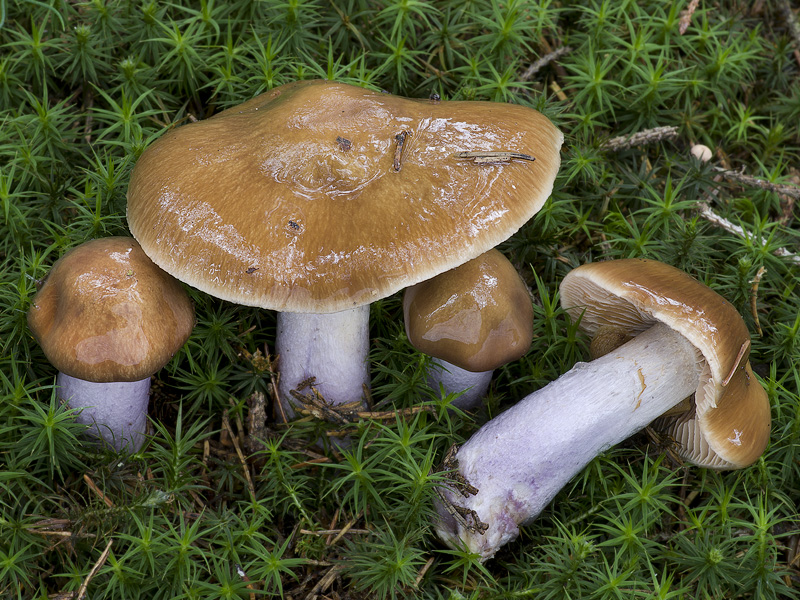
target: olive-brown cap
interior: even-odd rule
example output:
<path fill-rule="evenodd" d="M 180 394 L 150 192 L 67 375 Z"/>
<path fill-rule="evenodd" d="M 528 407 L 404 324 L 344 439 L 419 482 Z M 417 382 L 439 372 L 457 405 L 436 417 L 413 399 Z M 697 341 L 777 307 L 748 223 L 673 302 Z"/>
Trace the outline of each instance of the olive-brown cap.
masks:
<path fill-rule="evenodd" d="M 490 250 L 473 260 L 405 290 L 403 305 L 406 331 L 410 341 L 418 350 L 472 372 L 489 371 L 521 357 L 530 348 L 533 331 L 533 314 L 531 298 L 525 285 L 511 263 L 498 250 Z"/>
<path fill-rule="evenodd" d="M 210 294 L 240 304 L 297 312 L 335 312 L 366 304 L 466 262 L 508 238 L 539 210 L 550 194 L 560 162 L 561 133 L 544 115 L 523 106 L 486 102 L 439 102 L 407 99 L 334 82 L 304 81 L 281 86 L 199 123 L 185 125 L 167 133 L 144 152 L 134 168 L 128 192 L 128 222 L 132 233 L 155 263 L 179 279 Z M 520 157 L 507 159 L 466 157 L 458 153 L 501 151 L 530 155 L 535 161 Z"/>
<path fill-rule="evenodd" d="M 633 335 L 640 333 L 657 322 L 662 322 L 683 335 L 697 350 L 703 361 L 701 380 L 695 394 L 695 411 L 688 416 L 663 418 L 658 421 L 680 445 L 680 452 L 683 457 L 699 465 L 715 468 L 739 468 L 751 464 L 763 451 L 769 438 L 770 414 L 767 394 L 753 375 L 748 362 L 750 339 L 745 323 L 734 307 L 717 293 L 680 270 L 660 262 L 643 259 L 625 259 L 583 265 L 568 273 L 560 286 L 561 304 L 574 320 L 580 319 L 580 327 L 591 335 L 603 327 L 619 328 Z"/>
<path fill-rule="evenodd" d="M 194 325 L 194 313 L 191 301 L 179 282 L 152 263 L 134 238 L 112 237 L 87 242 L 69 251 L 54 264 L 33 300 L 28 315 L 29 327 L 50 361 L 62 373 L 84 380 L 98 382 L 137 381 L 148 377 L 163 367 L 188 338 Z"/>

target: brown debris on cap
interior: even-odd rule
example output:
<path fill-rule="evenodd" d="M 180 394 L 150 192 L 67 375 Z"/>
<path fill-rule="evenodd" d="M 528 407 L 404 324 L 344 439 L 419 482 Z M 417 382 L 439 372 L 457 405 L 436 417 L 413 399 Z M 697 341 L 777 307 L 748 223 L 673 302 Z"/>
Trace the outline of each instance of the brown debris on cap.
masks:
<path fill-rule="evenodd" d="M 549 196 L 560 162 L 561 133 L 544 115 L 522 106 L 485 102 L 437 102 L 406 99 L 333 82 L 305 81 L 284 85 L 206 120 L 174 129 L 150 146 L 135 165 L 128 193 L 128 223 L 133 234 L 156 263 L 177 278 L 205 292 L 236 303 L 295 312 L 335 312 L 366 304 L 464 263 L 508 238 L 538 211 Z M 505 152 L 479 165 L 460 153 Z"/>
<path fill-rule="evenodd" d="M 403 303 L 406 331 L 411 343 L 420 351 L 472 372 L 490 371 L 521 357 L 530 348 L 533 331 L 533 312 L 530 296 L 525 285 L 511 263 L 498 250 L 490 250 L 477 258 L 431 279 L 406 289 Z"/>
<path fill-rule="evenodd" d="M 724 469 L 744 467 L 756 460 L 763 451 L 769 438 L 770 416 L 768 399 L 765 391 L 753 375 L 748 361 L 750 338 L 745 323 L 734 307 L 717 293 L 680 270 L 660 262 L 643 259 L 625 259 L 583 265 L 570 272 L 562 282 L 560 289 L 562 305 L 574 320 L 580 319 L 580 328 L 592 335 L 604 327 L 617 328 L 635 336 L 660 321 L 679 332 L 695 346 L 704 361 L 703 375 L 695 395 L 695 410 L 687 415 L 659 419 L 658 425 L 679 443 L 681 456 L 701 466 Z"/>
<path fill-rule="evenodd" d="M 54 264 L 34 299 L 28 314 L 29 327 L 50 361 L 62 373 L 84 380 L 96 382 L 137 381 L 148 377 L 164 366 L 187 339 L 194 325 L 194 311 L 189 297 L 176 280 L 157 267 L 145 254 L 134 238 L 112 237 L 87 242 L 69 251 Z"/>

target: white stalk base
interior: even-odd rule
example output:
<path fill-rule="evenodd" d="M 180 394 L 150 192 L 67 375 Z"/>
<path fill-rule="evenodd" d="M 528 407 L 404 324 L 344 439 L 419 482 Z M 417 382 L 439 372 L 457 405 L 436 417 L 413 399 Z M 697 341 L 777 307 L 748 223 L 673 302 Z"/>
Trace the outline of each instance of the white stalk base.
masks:
<path fill-rule="evenodd" d="M 535 518 L 566 483 L 598 454 L 635 433 L 697 389 L 703 361 L 691 344 L 679 334 L 659 324 L 605 356 L 589 363 L 578 363 L 568 373 L 524 399 L 480 428 L 456 453 L 457 470 L 478 492 L 467 497 L 452 489 L 443 490 L 444 502 L 436 502 L 438 535 L 451 547 L 465 546 L 486 560 L 492 557 L 500 546 L 517 537 L 520 525 Z M 467 515 L 465 523 L 452 515 L 452 505 L 462 506 Z M 482 533 L 476 532 L 474 520 L 468 510 L 489 527 Z"/>
<path fill-rule="evenodd" d="M 283 410 L 287 419 L 291 419 L 295 413 L 292 405 L 298 403 L 291 394 L 301 383 L 308 382 L 313 377 L 313 385 L 326 401 L 335 405 L 356 401 L 363 401 L 365 385 L 369 385 L 369 371 L 367 359 L 369 344 L 369 306 L 365 305 L 351 310 L 329 314 L 279 313 L 277 319 L 276 351 L 279 355 L 279 391 Z M 306 387 L 298 392 L 304 394 L 310 393 L 310 388 Z"/>
<path fill-rule="evenodd" d="M 475 372 L 468 371 L 448 362 L 435 357 L 431 359 L 427 377 L 427 383 L 435 391 L 439 391 L 441 385 L 446 393 L 464 392 L 457 399 L 452 402 L 453 406 L 465 411 L 474 410 L 480 406 L 485 396 L 492 378 L 493 371 Z"/>
<path fill-rule="evenodd" d="M 147 411 L 149 398 L 150 378 L 132 382 L 119 382 L 97 383 L 75 378 L 60 372 L 57 377 L 58 395 L 71 409 L 82 409 L 75 420 L 79 423 L 91 426 L 88 432 L 119 452 L 133 453 L 139 450 L 144 442 L 147 424 Z"/>

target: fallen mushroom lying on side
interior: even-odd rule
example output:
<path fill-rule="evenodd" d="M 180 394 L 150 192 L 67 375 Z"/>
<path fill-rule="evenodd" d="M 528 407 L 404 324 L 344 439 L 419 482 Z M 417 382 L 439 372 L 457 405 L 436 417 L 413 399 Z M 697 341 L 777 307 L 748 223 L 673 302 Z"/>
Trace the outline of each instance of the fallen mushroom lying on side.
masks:
<path fill-rule="evenodd" d="M 487 102 L 446 102 L 407 99 L 330 81 L 302 81 L 283 85 L 203 121 L 174 128 L 146 149 L 134 168 L 128 192 L 127 218 L 131 232 L 154 262 L 180 280 L 226 301 L 276 310 L 281 402 L 287 419 L 313 389 L 331 404 L 359 402 L 368 384 L 369 304 L 477 257 L 511 236 L 539 210 L 551 193 L 560 162 L 561 132 L 543 115 L 527 107 Z"/>
<path fill-rule="evenodd" d="M 144 253 L 135 239 L 120 237 L 111 237 L 87 242 L 71 250 L 55 262 L 33 300 L 28 315 L 29 327 L 48 359 L 59 371 L 57 378 L 57 394 L 72 409 L 82 409 L 76 421 L 91 426 L 90 433 L 118 451 L 136 452 L 144 442 L 151 375 L 163 367 L 188 338 L 194 325 L 194 312 L 190 299 L 178 282 L 156 266 Z"/>
<path fill-rule="evenodd" d="M 471 410 L 479 406 L 488 388 L 494 369 L 520 358 L 530 348 L 533 332 L 533 312 L 530 294 L 515 268 L 500 251 L 493 249 L 464 264 L 405 290 L 403 303 L 405 327 L 409 340 L 414 347 L 432 357 L 428 375 L 428 385 L 437 392 L 441 384 L 446 393 L 462 392 L 452 403 L 462 410 Z"/>
<path fill-rule="evenodd" d="M 454 485 L 441 491 L 436 529 L 441 538 L 452 547 L 465 546 L 486 560 L 519 534 L 519 526 L 534 519 L 565 484 L 595 456 L 643 428 L 694 393 L 693 409 L 683 415 L 661 418 L 658 423 L 680 444 L 679 454 L 698 465 L 718 469 L 742 468 L 754 462 L 765 448 L 769 436 L 770 416 L 768 396 L 753 374 L 748 361 L 750 339 L 745 324 L 733 306 L 709 288 L 671 266 L 651 260 L 629 259 L 584 265 L 570 272 L 560 285 L 561 302 L 573 319 L 580 319 L 580 326 L 591 335 L 601 328 L 619 329 L 634 338 L 590 363 L 578 363 L 570 371 L 485 424 L 449 460 Z"/>

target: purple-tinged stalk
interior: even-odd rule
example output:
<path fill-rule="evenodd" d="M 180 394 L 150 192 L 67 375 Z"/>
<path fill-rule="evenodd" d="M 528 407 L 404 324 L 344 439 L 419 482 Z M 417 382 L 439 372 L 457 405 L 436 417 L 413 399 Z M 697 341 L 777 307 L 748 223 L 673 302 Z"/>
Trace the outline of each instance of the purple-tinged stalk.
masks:
<path fill-rule="evenodd" d="M 697 389 L 703 362 L 695 348 L 681 335 L 662 324 L 657 324 L 616 350 L 590 363 L 579 363 L 557 380 L 530 395 L 480 428 L 458 451 L 454 458 L 453 486 L 442 490 L 436 508 L 438 515 L 436 531 L 450 547 L 465 547 L 487 561 L 504 544 L 516 538 L 520 526 L 534 519 L 574 475 L 600 453 L 637 432 Z"/>

